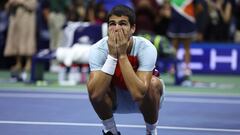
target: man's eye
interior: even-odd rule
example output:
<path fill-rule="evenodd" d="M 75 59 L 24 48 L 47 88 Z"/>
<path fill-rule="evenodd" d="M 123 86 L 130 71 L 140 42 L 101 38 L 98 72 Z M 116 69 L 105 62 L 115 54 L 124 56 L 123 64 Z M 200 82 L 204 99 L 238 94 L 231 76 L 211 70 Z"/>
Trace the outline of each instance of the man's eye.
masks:
<path fill-rule="evenodd" d="M 126 24 L 128 23 L 119 23 L 119 25 L 124 26 L 128 25 Z"/>
<path fill-rule="evenodd" d="M 114 26 L 116 24 L 114 23 L 109 23 L 109 26 Z"/>

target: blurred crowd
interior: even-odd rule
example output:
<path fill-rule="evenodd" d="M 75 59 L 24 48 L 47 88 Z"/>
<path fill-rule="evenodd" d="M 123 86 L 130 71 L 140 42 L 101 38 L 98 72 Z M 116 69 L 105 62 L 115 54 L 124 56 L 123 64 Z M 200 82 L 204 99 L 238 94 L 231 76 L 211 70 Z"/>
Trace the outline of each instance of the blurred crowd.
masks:
<path fill-rule="evenodd" d="M 0 0 L 0 47 L 2 57 L 15 57 L 16 63 L 11 69 L 12 72 L 24 71 L 28 72 L 30 69 L 31 61 L 31 57 L 40 48 L 47 48 L 40 45 L 45 43 L 44 37 L 49 37 L 49 41 L 47 47 L 51 49 L 56 49 L 59 45 L 62 34 L 62 29 L 67 22 L 88 22 L 92 24 L 101 24 L 107 21 L 106 20 L 108 11 L 115 5 L 122 4 L 132 7 L 136 12 L 136 34 L 146 33 L 160 35 L 173 39 L 172 32 L 176 32 L 181 24 L 176 24 L 176 21 L 180 17 L 176 17 L 176 11 L 183 16 L 190 20 L 191 24 L 189 25 L 184 24 L 186 29 L 193 28 L 194 33 L 191 34 L 191 41 L 202 42 L 240 42 L 240 0 Z M 181 22 L 181 18 L 177 23 Z"/>
<path fill-rule="evenodd" d="M 168 36 L 167 34 L 172 15 L 172 11 L 171 6 L 172 1 L 176 1 L 176 4 L 183 0 L 116 0 L 38 0 L 38 6 L 35 8 L 39 8 L 38 12 L 44 16 L 44 20 L 48 25 L 50 35 L 53 34 L 54 27 L 59 27 L 63 26 L 66 21 L 79 21 L 90 22 L 94 24 L 98 23 L 97 24 L 105 22 L 107 13 L 114 5 L 120 4 L 124 4 L 134 8 L 136 12 L 137 16 L 137 33 L 142 32 L 146 32 Z M 239 33 L 240 25 L 239 21 L 240 7 L 239 0 L 184 0 L 189 2 L 194 1 L 194 15 L 196 19 L 196 31 L 197 33 L 194 40 L 199 42 L 206 41 L 239 42 Z M 54 44 L 52 41 L 50 46 L 54 48 Z M 57 36 L 56 33 L 53 35 Z"/>

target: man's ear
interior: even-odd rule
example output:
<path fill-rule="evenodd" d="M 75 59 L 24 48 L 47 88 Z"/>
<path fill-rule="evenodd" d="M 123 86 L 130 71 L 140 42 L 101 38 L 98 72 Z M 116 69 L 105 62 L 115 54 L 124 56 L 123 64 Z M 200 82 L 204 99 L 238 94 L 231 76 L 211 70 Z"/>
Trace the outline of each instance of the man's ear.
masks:
<path fill-rule="evenodd" d="M 134 33 L 136 29 L 136 25 L 134 24 L 135 25 L 131 26 L 131 33 L 133 34 Z"/>

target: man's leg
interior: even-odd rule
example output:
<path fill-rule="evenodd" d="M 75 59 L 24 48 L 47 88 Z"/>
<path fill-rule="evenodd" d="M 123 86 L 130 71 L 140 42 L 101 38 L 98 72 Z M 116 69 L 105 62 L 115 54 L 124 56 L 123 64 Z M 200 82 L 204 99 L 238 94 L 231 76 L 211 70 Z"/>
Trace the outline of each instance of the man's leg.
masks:
<path fill-rule="evenodd" d="M 163 94 L 163 85 L 164 85 L 160 80 L 160 79 L 154 76 L 153 76 L 150 84 L 149 89 L 146 94 L 144 98 L 140 103 L 140 111 L 142 112 L 145 122 L 146 122 L 147 134 L 150 134 L 155 135 L 157 132 L 156 127 L 158 120 L 158 116 L 160 105 L 160 99 Z"/>
<path fill-rule="evenodd" d="M 91 95 L 89 95 L 90 101 L 95 111 L 99 117 L 102 121 L 104 127 L 104 131 L 105 133 L 109 131 L 115 135 L 117 135 L 118 134 L 116 126 L 113 115 L 112 109 L 115 103 L 116 96 L 114 91 L 112 91 L 109 87 L 108 91 L 104 97 L 101 101 L 97 100 L 91 98 Z"/>
<path fill-rule="evenodd" d="M 101 120 L 104 120 L 112 117 L 113 115 L 112 111 L 113 103 L 113 95 L 110 89 L 110 87 L 108 91 L 106 94 L 103 99 L 99 101 L 99 100 L 92 99 L 91 96 L 92 95 L 89 95 L 90 101 L 95 111 Z"/>

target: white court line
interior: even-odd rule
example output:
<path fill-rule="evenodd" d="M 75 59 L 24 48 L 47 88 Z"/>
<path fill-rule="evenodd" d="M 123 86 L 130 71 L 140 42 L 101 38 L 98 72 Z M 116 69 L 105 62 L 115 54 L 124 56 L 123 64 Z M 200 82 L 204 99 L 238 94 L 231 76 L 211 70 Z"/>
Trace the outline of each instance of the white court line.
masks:
<path fill-rule="evenodd" d="M 189 98 L 173 97 L 167 97 L 165 98 L 168 103 L 168 101 L 171 102 L 183 102 L 187 103 L 185 102 L 192 103 L 206 103 L 221 104 L 240 104 L 240 100 L 234 99 L 218 99 L 210 98 L 212 99 L 206 98 L 191 98 L 187 97 Z"/>
<path fill-rule="evenodd" d="M 88 95 L 86 94 L 79 93 L 69 94 L 51 93 L 0 93 L 0 98 L 36 98 L 53 99 L 88 99 Z M 166 96 L 165 99 L 166 102 L 176 102 L 193 103 L 200 103 L 225 104 L 240 104 L 240 99 L 225 99 L 213 98 L 195 97 L 181 97 L 182 95 L 178 96 L 180 97 L 171 97 Z"/>
<path fill-rule="evenodd" d="M 42 122 L 24 121 L 0 121 L 0 124 L 9 124 L 26 125 L 38 125 L 55 126 L 75 126 L 92 127 L 102 127 L 102 124 L 96 123 L 76 123 L 58 122 Z M 184 127 L 166 126 L 157 126 L 158 129 L 163 129 L 180 130 L 196 131 L 200 131 L 217 132 L 235 132 L 240 133 L 240 129 L 229 129 L 211 128 L 202 128 Z M 117 127 L 130 128 L 145 128 L 145 125 L 137 125 L 121 124 L 117 124 Z"/>

